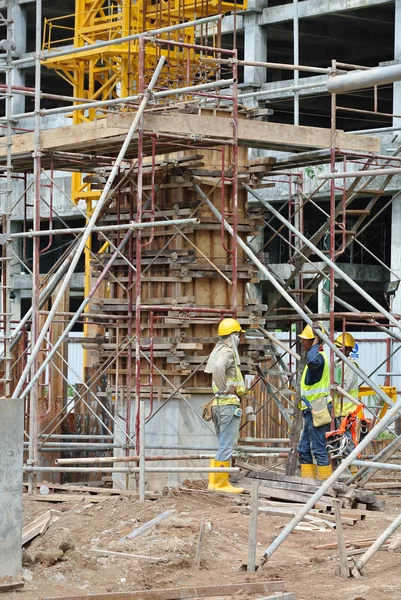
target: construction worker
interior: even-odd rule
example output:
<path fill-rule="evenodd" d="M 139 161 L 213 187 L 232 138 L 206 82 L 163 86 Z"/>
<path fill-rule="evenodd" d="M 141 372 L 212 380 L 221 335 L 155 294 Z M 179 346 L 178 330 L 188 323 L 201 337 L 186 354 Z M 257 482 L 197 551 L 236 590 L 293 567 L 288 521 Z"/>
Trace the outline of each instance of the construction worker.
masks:
<path fill-rule="evenodd" d="M 334 400 L 334 405 L 335 425 L 336 429 L 340 428 L 342 419 L 354 411 L 359 403 L 358 398 L 358 377 L 347 364 L 346 365 L 339 357 L 335 363 L 335 382 L 339 385 L 355 399 L 355 403 L 340 394 L 336 394 Z M 353 363 L 358 367 L 357 361 L 349 356 L 355 346 L 355 341 L 352 335 L 347 332 L 338 336 L 334 342 Z M 345 434 L 348 438 L 349 442 L 346 453 L 349 454 L 355 447 L 353 442 L 352 435 L 350 430 L 346 430 Z M 357 472 L 357 467 L 351 465 L 350 470 L 353 474 Z"/>
<path fill-rule="evenodd" d="M 226 318 L 221 321 L 218 327 L 218 334 L 220 339 L 213 350 L 206 365 L 205 372 L 212 373 L 212 386 L 214 397 L 212 404 L 212 418 L 218 440 L 218 451 L 215 458 L 210 463 L 210 467 L 229 467 L 231 463 L 231 458 L 239 437 L 239 430 L 242 413 L 240 399 L 246 392 L 244 381 L 240 368 L 240 360 L 238 352 L 238 346 L 242 329 L 237 320 L 232 318 Z M 210 473 L 208 489 L 235 494 L 241 494 L 244 490 L 231 485 L 229 481 L 229 473 Z"/>
<path fill-rule="evenodd" d="M 312 326 L 307 325 L 299 336 L 301 340 L 302 350 L 307 351 L 306 364 L 302 376 L 300 385 L 301 399 L 299 406 L 303 414 L 303 429 L 298 448 L 302 477 L 315 478 L 317 473 L 318 480 L 326 479 L 331 475 L 332 470 L 326 445 L 326 434 L 330 426 L 331 418 L 328 408 L 330 400 L 330 374 L 328 358 L 323 350 L 321 341 L 316 332 L 325 330 L 321 324 L 317 323 Z M 323 422 L 317 427 L 316 422 Z M 317 467 L 314 463 L 315 459 Z"/>

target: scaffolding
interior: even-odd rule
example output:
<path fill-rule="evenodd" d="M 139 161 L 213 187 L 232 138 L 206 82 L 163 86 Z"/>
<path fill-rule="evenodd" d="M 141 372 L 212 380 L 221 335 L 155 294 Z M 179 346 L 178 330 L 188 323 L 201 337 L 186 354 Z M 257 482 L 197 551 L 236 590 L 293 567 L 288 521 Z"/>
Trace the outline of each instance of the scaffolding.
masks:
<path fill-rule="evenodd" d="M 46 21 L 42 39 L 41 0 L 36 1 L 35 90 L 11 86 L 11 71 L 22 61 L 13 59 L 12 0 L 8 0 L 7 45 L 1 69 L 6 72 L 4 145 L 0 150 L 5 186 L 2 219 L 2 388 L 4 397 L 22 399 L 25 404 L 25 468 L 31 494 L 42 477 L 113 475 L 114 485 L 138 490 L 140 500 L 145 500 L 147 480 L 152 473 L 209 473 L 211 468 L 192 464 L 212 456 L 214 445 L 196 444 L 190 434 L 175 443 L 163 443 L 148 434 L 155 419 L 177 419 L 172 428 L 180 429 L 179 413 L 171 406 L 182 405 L 204 436 L 214 434 L 201 418 L 200 407 L 211 390 L 204 367 L 216 338 L 217 325 L 224 316 L 235 316 L 248 333 L 241 347 L 242 367 L 251 380 L 249 401 L 258 421 L 243 422 L 240 452 L 279 463 L 285 460 L 288 474 L 295 474 L 297 441 L 300 431 L 297 382 L 303 361 L 294 346 L 301 324 L 326 321 L 330 334 L 320 336 L 330 349 L 331 393 L 343 392 L 334 376 L 334 360 L 339 357 L 381 401 L 373 416 L 378 421 L 363 443 L 365 447 L 398 416 L 401 401 L 395 401 L 393 385 L 379 386 L 334 345 L 335 334 L 353 326 L 374 327 L 398 343 L 401 339 L 399 316 L 386 309 L 347 275 L 337 262 L 354 243 L 374 258 L 376 254 L 358 239 L 400 192 L 376 210 L 394 176 L 401 173 L 401 146 L 385 156 L 375 138 L 342 133 L 337 128 L 338 111 L 350 111 L 331 93 L 331 129 L 317 129 L 286 125 L 262 122 L 246 101 L 266 96 L 269 92 L 238 93 L 239 66 L 323 73 L 331 77 L 360 67 L 334 61 L 326 68 L 287 64 L 240 61 L 237 49 L 222 46 L 220 24 L 223 12 L 245 8 L 245 4 L 189 2 L 131 3 L 77 2 L 76 26 L 60 40 L 60 22 Z M 32 276 L 32 306 L 17 324 L 11 318 L 11 260 L 17 260 Z M 43 187 L 64 195 L 86 221 L 84 227 L 52 227 L 61 218 L 50 200 L 48 228 L 43 228 Z M 77 324 L 84 328 L 85 366 L 72 397 L 67 397 L 68 343 Z M 41 73 L 44 66 L 54 69 L 72 84 L 72 96 L 41 93 Z M 68 233 L 73 238 L 48 274 L 40 273 L 40 257 L 57 236 Z M 69 305 L 69 288 L 82 254 L 86 253 L 84 298 L 74 312 Z M 290 274 L 286 280 L 275 273 L 265 252 L 279 238 L 288 255 Z M 26 215 L 29 193 L 33 198 L 33 230 L 11 231 L 12 210 L 21 201 Z M 372 309 L 363 313 L 336 294 L 336 277 L 343 279 Z M 12 113 L 12 94 L 34 94 L 35 111 L 17 115 Z M 73 125 L 52 131 L 42 129 L 42 118 L 59 114 L 73 114 Z M 364 448 L 360 445 L 311 499 L 316 502 Z M 309 503 L 264 553 L 268 559 L 308 510 Z M 305 211 L 312 207 L 323 217 L 323 223 L 310 235 L 305 229 Z M 34 117 L 34 133 L 13 134 L 15 118 Z M 248 147 L 291 153 L 285 157 L 248 158 Z M 70 196 L 57 185 L 55 170 L 74 174 Z M 265 305 L 257 287 L 261 274 L 276 291 Z M 277 210 L 268 193 L 279 184 L 288 191 Z M 41 109 L 42 96 L 67 103 L 65 107 Z M 352 109 L 362 115 L 378 113 L 380 88 L 375 87 L 372 111 Z M 320 166 L 327 168 L 306 185 L 305 168 Z M 25 188 L 15 204 L 11 185 L 18 179 Z M 24 250 L 28 239 L 33 242 L 32 268 L 28 267 Z M 273 332 L 277 328 L 290 330 L 289 343 L 281 342 Z M 313 314 L 307 303 L 319 294 L 322 311 Z M 299 90 L 306 88 L 294 79 L 295 116 Z M 329 200 L 329 210 L 324 210 L 319 200 L 324 194 Z M 186 461 L 186 465 L 164 465 L 168 461 Z M 73 40 L 74 48 L 56 49 Z M 83 211 L 77 202 L 83 199 L 88 203 Z M 394 277 L 386 262 L 376 259 Z M 41 237 L 49 238 L 42 248 Z"/>

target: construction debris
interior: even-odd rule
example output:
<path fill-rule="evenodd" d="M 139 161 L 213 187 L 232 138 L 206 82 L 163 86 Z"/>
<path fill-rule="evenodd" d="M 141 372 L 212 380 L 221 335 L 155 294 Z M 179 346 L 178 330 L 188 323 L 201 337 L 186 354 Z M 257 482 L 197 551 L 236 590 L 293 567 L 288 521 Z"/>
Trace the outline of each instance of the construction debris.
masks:
<path fill-rule="evenodd" d="M 60 518 L 61 513 L 57 511 L 53 510 L 49 510 L 37 518 L 29 524 L 23 528 L 22 533 L 22 544 L 23 546 L 34 538 L 39 535 L 43 535 L 50 525 L 55 522 Z"/>

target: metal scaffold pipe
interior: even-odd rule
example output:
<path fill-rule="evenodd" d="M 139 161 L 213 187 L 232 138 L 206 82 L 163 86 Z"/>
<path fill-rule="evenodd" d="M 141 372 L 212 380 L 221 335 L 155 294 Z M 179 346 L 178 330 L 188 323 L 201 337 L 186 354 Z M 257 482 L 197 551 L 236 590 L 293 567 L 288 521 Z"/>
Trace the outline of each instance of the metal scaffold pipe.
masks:
<path fill-rule="evenodd" d="M 401 80 L 401 64 L 379 67 L 362 71 L 354 72 L 344 75 L 333 77 L 326 83 L 327 90 L 333 94 L 337 94 L 382 85 L 391 83 Z"/>
<path fill-rule="evenodd" d="M 96 227 L 96 226 L 92 228 L 92 232 L 119 231 L 158 227 L 169 225 L 199 224 L 199 219 L 195 218 L 190 219 L 184 219 L 144 222 L 138 223 L 133 221 L 125 224 Z M 30 231 L 11 234 L 10 238 L 14 239 L 28 237 L 37 237 L 53 235 L 58 235 L 80 233 L 84 233 L 86 229 L 84 226 L 80 228 L 69 228 L 50 230 Z"/>
<path fill-rule="evenodd" d="M 324 262 L 366 300 L 373 306 L 397 328 L 401 330 L 401 324 L 373 298 L 366 292 L 334 262 L 330 259 L 321 251 L 305 236 L 298 230 L 269 203 L 251 188 L 247 184 L 243 187 L 252 195 L 292 232 L 303 241 L 303 243 L 307 246 Z"/>
<path fill-rule="evenodd" d="M 147 89 L 144 94 L 142 101 L 133 121 L 100 197 L 79 243 L 74 257 L 61 285 L 45 323 L 44 324 L 21 376 L 14 392 L 14 397 L 25 397 L 37 380 L 39 369 L 22 394 L 22 390 L 30 370 L 38 354 L 52 322 L 58 307 L 66 291 L 79 260 L 86 246 L 89 237 L 106 202 L 113 182 L 118 172 L 120 164 L 123 160 L 146 107 L 158 78 L 164 65 L 166 59 L 163 55 L 160 59 Z M 58 349 L 62 335 L 53 346 L 53 353 Z M 49 362 L 51 353 L 41 365 L 41 370 Z"/>
<path fill-rule="evenodd" d="M 59 466 L 55 467 L 34 467 L 24 466 L 23 471 L 29 473 L 43 472 L 56 473 L 139 473 L 140 471 L 139 467 L 63 467 Z M 241 470 L 237 467 L 228 467 L 224 468 L 214 467 L 181 467 L 168 466 L 164 467 L 145 467 L 145 472 L 152 473 L 230 473 L 239 473 Z"/>
<path fill-rule="evenodd" d="M 44 61 L 58 57 L 74 55 L 85 52 L 89 50 L 93 52 L 100 48 L 102 48 L 119 45 L 128 42 L 140 39 L 142 37 L 153 37 L 160 34 L 169 33 L 181 29 L 196 27 L 205 24 L 218 21 L 222 19 L 224 15 L 220 14 L 194 20 L 144 32 L 110 40 L 99 42 L 95 44 L 87 45 L 80 47 L 63 50 L 56 52 L 49 52 L 48 54 L 40 53 L 40 59 Z M 27 57 L 13 61 L 13 66 L 19 66 L 31 63 L 34 57 Z"/>
<path fill-rule="evenodd" d="M 338 172 L 322 174 L 317 175 L 317 179 L 321 180 L 353 178 L 372 177 L 378 176 L 399 175 L 401 174 L 401 168 L 397 167 L 391 167 L 387 168 L 369 169 L 357 171 L 350 171 Z"/>
<path fill-rule="evenodd" d="M 401 465 L 397 465 L 388 463 L 375 462 L 371 462 L 364 460 L 354 460 L 352 464 L 357 466 L 359 467 L 363 467 L 367 469 L 378 469 L 394 471 L 401 471 Z"/>
<path fill-rule="evenodd" d="M 50 109 L 45 109 L 41 110 L 41 116 L 44 117 L 52 115 L 69 113 L 72 111 L 80 111 L 98 108 L 113 107 L 119 105 L 124 105 L 138 101 L 142 98 L 140 94 L 108 100 L 88 102 L 83 104 L 78 104 Z M 234 79 L 223 79 L 207 83 L 179 88 L 170 89 L 152 93 L 152 97 L 155 99 L 184 94 L 194 94 L 205 91 L 212 90 L 219 88 L 228 88 L 237 81 Z M 35 112 L 30 112 L 13 115 L 14 120 L 34 116 Z M 0 123 L 5 122 L 5 118 L 1 118 Z"/>
<path fill-rule="evenodd" d="M 387 395 L 383 393 L 381 389 L 363 373 L 354 369 L 354 365 L 335 345 L 323 332 L 318 332 L 318 336 L 332 349 L 334 353 L 353 369 L 384 401 L 392 406 L 381 421 L 377 423 L 364 439 L 342 462 L 336 470 L 323 484 L 266 550 L 260 564 L 263 565 L 295 528 L 314 505 L 348 468 L 351 463 L 356 459 L 363 449 L 367 447 L 401 409 L 401 399 L 393 405 Z M 312 320 L 266 268 L 242 239 L 238 238 L 237 242 L 245 252 L 253 261 L 282 296 L 309 325 L 313 326 Z M 224 220 L 218 211 L 199 187 L 195 185 L 197 192 L 209 207 L 215 216 L 224 224 L 224 228 L 232 235 L 233 231 L 231 226 Z"/>
<path fill-rule="evenodd" d="M 238 237 L 238 244 L 251 259 L 282 296 L 294 309 L 308 325 L 313 326 L 313 322 L 307 314 L 290 295 L 256 256 L 246 243 L 242 239 Z M 319 331 L 317 334 L 333 351 L 345 363 L 387 404 L 393 408 L 394 405 L 390 398 L 383 392 L 379 386 L 373 381 L 350 360 L 324 333 Z M 215 216 L 224 224 L 224 227 L 232 236 L 233 230 L 227 221 L 224 220 L 219 212 L 196 183 L 195 188 L 200 196 L 209 207 Z M 318 249 L 307 240 L 308 244 L 311 244 L 314 250 Z M 391 320 L 394 321 L 390 314 L 386 313 Z M 323 255 L 326 261 L 329 259 Z M 295 229 L 296 234 L 300 233 Z M 248 189 L 248 185 L 243 187 Z M 255 192 L 249 188 L 252 193 Z M 382 306 L 380 311 L 383 312 Z M 398 326 L 398 322 L 394 322 Z M 381 423 L 385 422 L 382 419 Z"/>

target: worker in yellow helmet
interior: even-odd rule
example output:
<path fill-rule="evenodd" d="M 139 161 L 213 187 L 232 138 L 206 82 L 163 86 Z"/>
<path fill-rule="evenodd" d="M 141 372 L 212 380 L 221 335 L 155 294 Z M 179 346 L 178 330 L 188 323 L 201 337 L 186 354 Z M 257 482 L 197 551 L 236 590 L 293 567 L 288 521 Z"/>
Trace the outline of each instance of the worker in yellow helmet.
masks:
<path fill-rule="evenodd" d="M 326 433 L 329 429 L 331 421 L 329 409 L 330 405 L 330 374 L 328 358 L 324 351 L 320 338 L 317 333 L 318 331 L 325 332 L 321 324 L 317 323 L 312 326 L 307 325 L 300 335 L 302 350 L 307 352 L 306 363 L 302 376 L 300 385 L 301 399 L 299 406 L 303 414 L 303 429 L 300 441 L 297 448 L 301 467 L 301 476 L 311 478 L 317 477 L 321 480 L 327 479 L 331 475 L 332 471 L 326 444 Z"/>
<path fill-rule="evenodd" d="M 238 347 L 242 330 L 238 320 L 231 318 L 226 318 L 221 321 L 218 327 L 219 340 L 212 352 L 206 365 L 205 372 L 212 374 L 212 387 L 214 395 L 212 406 L 212 418 L 218 440 L 218 451 L 214 460 L 210 462 L 210 467 L 229 467 L 234 449 L 238 442 L 240 422 L 242 414 L 240 398 L 246 393 L 243 377 L 240 368 L 241 363 L 238 351 Z M 241 493 L 245 490 L 231 485 L 229 481 L 229 473 L 210 473 L 208 489 L 235 494 Z"/>
<path fill-rule="evenodd" d="M 339 385 L 355 399 L 355 403 L 340 394 L 335 394 L 334 403 L 335 427 L 339 429 L 343 417 L 354 411 L 359 403 L 358 398 L 358 377 L 350 367 L 339 358 L 335 361 L 335 382 Z M 336 346 L 340 348 L 347 357 L 357 366 L 359 366 L 355 359 L 351 358 L 350 355 L 355 346 L 355 339 L 350 333 L 346 332 L 339 335 L 334 342 Z M 349 440 L 346 454 L 349 454 L 355 447 L 353 441 L 351 432 L 347 430 L 345 434 Z M 350 470 L 353 474 L 358 471 L 356 466 L 351 465 Z"/>

